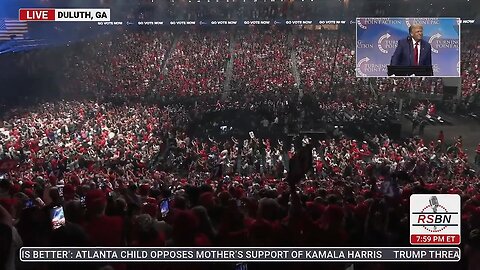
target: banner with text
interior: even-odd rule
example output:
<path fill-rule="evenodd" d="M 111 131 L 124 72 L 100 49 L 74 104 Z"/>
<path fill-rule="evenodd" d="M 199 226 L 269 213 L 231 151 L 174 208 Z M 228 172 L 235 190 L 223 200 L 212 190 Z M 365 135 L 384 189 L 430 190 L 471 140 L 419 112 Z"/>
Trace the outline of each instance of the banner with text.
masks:
<path fill-rule="evenodd" d="M 363 247 L 353 248 L 349 247 L 335 248 L 311 248 L 307 247 L 299 248 L 261 247 L 263 248 L 253 247 L 247 248 L 243 247 L 209 248 L 200 247 L 190 248 L 137 248 L 93 247 L 89 248 L 69 247 L 51 247 L 45 248 L 23 247 L 20 252 L 20 260 L 24 262 L 414 262 L 458 262 L 462 256 L 459 247 Z"/>
<path fill-rule="evenodd" d="M 110 21 L 110 9 L 101 9 L 97 8 L 85 9 L 63 8 L 47 8 L 43 9 L 35 8 L 20 8 L 18 18 L 21 21 L 45 21 L 68 22 L 90 22 Z"/>

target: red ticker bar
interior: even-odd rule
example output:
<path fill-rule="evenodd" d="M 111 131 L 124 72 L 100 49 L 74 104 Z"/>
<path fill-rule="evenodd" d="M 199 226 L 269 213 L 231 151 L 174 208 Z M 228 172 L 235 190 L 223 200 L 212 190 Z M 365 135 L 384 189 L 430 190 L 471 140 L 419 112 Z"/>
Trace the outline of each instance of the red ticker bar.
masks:
<path fill-rule="evenodd" d="M 453 245 L 460 244 L 460 235 L 449 235 L 445 234 L 433 235 L 424 235 L 414 234 L 416 235 L 411 235 L 411 244 L 428 244 L 449 245 Z"/>
<path fill-rule="evenodd" d="M 21 8 L 23 9 L 19 9 L 19 20 L 22 21 L 54 21 L 55 19 L 55 9 L 46 9 L 26 8 Z"/>

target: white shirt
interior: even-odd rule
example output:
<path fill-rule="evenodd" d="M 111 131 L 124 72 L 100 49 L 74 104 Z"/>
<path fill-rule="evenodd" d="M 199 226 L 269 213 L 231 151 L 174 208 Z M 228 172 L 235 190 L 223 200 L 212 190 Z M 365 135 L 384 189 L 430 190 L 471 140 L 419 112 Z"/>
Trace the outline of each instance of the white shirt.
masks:
<path fill-rule="evenodd" d="M 417 44 L 418 49 L 417 62 L 418 64 L 419 62 L 420 57 L 421 45 L 420 46 L 421 42 L 419 40 L 418 42 L 418 46 Z M 415 52 L 415 46 L 416 42 L 412 37 L 411 41 L 412 39 L 413 48 Z"/>

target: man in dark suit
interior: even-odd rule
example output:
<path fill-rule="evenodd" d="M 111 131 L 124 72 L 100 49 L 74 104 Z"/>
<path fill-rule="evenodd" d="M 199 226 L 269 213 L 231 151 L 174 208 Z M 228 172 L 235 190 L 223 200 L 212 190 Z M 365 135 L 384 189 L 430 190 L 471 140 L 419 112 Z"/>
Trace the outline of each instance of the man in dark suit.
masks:
<path fill-rule="evenodd" d="M 409 27 L 409 36 L 406 38 L 398 41 L 398 45 L 391 59 L 390 65 L 395 66 L 432 66 L 431 51 L 431 45 L 427 41 L 423 40 L 423 26 L 416 24 Z"/>

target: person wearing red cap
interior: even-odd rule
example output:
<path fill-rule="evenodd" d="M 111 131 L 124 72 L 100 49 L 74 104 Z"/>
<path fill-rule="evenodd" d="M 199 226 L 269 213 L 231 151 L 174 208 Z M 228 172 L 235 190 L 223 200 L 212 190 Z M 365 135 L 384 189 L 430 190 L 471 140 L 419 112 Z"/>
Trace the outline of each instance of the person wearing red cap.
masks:
<path fill-rule="evenodd" d="M 34 192 L 33 189 L 29 188 L 25 188 L 23 191 L 23 193 L 29 197 L 30 199 L 34 199 L 36 197 Z"/>
<path fill-rule="evenodd" d="M 273 246 L 272 244 L 275 238 L 273 233 L 274 229 L 273 224 L 272 224 L 268 221 L 264 219 L 257 219 L 249 226 L 248 231 L 248 235 L 251 242 L 250 242 L 252 246 Z"/>
<path fill-rule="evenodd" d="M 25 188 L 32 188 L 34 187 L 34 183 L 32 181 L 28 180 L 26 181 L 24 181 L 22 187 Z"/>
<path fill-rule="evenodd" d="M 140 202 L 140 203 L 144 204 L 143 203 L 147 202 L 148 197 L 150 192 L 150 185 L 148 184 L 143 184 L 139 186 L 138 191 Z"/>
<path fill-rule="evenodd" d="M 97 246 L 124 246 L 123 235 L 123 221 L 121 217 L 106 216 L 105 212 L 107 201 L 105 193 L 101 190 L 97 189 L 95 190 L 91 190 L 87 193 L 86 198 L 87 220 L 83 225 L 92 243 Z"/>
<path fill-rule="evenodd" d="M 153 218 L 156 218 L 158 213 L 158 203 L 156 199 L 151 197 L 148 197 L 144 203 L 142 205 L 142 212 L 149 215 Z"/>
<path fill-rule="evenodd" d="M 173 224 L 172 239 L 167 242 L 167 246 L 182 247 L 206 246 L 210 246 L 210 242 L 205 240 L 209 238 L 199 231 L 200 222 L 194 212 L 190 210 L 177 210 L 175 213 Z"/>
<path fill-rule="evenodd" d="M 199 197 L 199 203 L 200 205 L 205 207 L 207 210 L 211 211 L 215 206 L 216 205 L 215 196 L 213 193 L 214 192 L 203 192 Z"/>
<path fill-rule="evenodd" d="M 124 221 L 121 217 L 115 216 L 106 216 L 105 211 L 107 204 L 107 200 L 105 192 L 99 189 L 95 189 L 87 192 L 85 201 L 86 203 L 87 216 L 86 221 L 82 224 L 87 234 L 90 244 L 94 246 L 120 247 L 125 245 Z M 122 270 L 126 268 L 126 264 L 111 264 L 117 270 Z"/>
<path fill-rule="evenodd" d="M 75 197 L 75 187 L 71 184 L 66 184 L 64 187 L 63 191 L 64 199 L 65 202 L 73 200 Z"/>
<path fill-rule="evenodd" d="M 342 207 L 338 205 L 334 204 L 330 204 L 325 208 L 319 223 L 319 228 L 323 235 L 322 239 L 319 240 L 323 242 L 322 244 L 326 246 L 341 246 L 346 244 L 348 239 L 348 235 L 344 227 L 344 213 Z"/>

